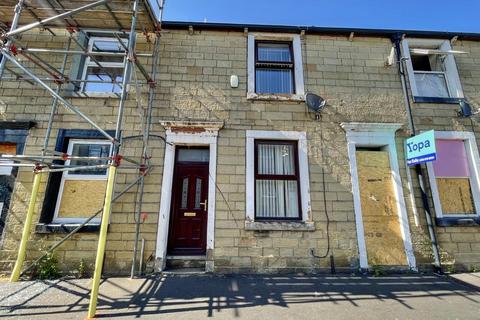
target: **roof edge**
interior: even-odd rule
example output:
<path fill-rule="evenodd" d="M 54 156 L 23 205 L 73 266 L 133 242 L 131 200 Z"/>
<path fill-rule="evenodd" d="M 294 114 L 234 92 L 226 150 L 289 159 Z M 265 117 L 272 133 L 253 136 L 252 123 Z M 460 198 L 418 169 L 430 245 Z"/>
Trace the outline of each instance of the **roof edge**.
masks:
<path fill-rule="evenodd" d="M 460 39 L 469 40 L 480 40 L 480 33 L 451 32 L 437 31 L 410 30 L 394 29 L 379 29 L 357 28 L 329 27 L 302 26 L 251 24 L 223 23 L 213 23 L 178 21 L 162 21 L 162 29 L 188 29 L 191 25 L 194 29 L 205 30 L 230 31 L 236 31 L 243 32 L 246 27 L 249 31 L 264 32 L 272 32 L 299 33 L 303 30 L 307 34 L 315 34 L 350 35 L 352 31 L 357 35 L 361 36 L 382 37 L 390 38 L 395 35 L 404 34 L 408 37 L 432 38 L 443 38 L 450 39 L 456 36 Z"/>

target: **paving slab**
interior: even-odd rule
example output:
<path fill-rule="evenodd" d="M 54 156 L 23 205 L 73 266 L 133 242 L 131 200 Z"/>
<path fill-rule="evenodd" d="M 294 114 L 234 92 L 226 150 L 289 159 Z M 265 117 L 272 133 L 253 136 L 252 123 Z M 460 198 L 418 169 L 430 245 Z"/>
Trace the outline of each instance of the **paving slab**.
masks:
<path fill-rule="evenodd" d="M 113 319 L 173 319 L 177 320 L 220 319 L 296 319 L 369 319 L 480 319 L 480 295 L 476 290 L 448 278 L 431 275 L 392 275 L 380 277 L 345 275 L 328 276 L 292 275 L 224 275 L 199 274 L 182 275 L 168 274 L 139 279 L 119 278 L 104 278 L 100 288 L 98 318 Z M 91 279 L 64 279 L 52 281 L 29 281 L 14 283 L 0 282 L 0 318 L 11 319 L 85 319 L 88 306 Z"/>
<path fill-rule="evenodd" d="M 474 273 L 466 273 L 450 274 L 449 277 L 456 281 L 472 287 L 478 290 L 480 290 L 480 272 L 476 272 Z"/>

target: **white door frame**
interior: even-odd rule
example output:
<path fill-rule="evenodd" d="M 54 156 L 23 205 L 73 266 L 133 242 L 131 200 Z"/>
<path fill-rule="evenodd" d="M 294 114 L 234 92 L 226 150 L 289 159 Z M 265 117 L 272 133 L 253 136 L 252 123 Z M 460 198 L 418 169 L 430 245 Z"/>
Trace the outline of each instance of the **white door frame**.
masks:
<path fill-rule="evenodd" d="M 416 270 L 416 263 L 411 240 L 408 218 L 403 191 L 399 168 L 395 139 L 395 133 L 402 125 L 398 123 L 353 123 L 342 123 L 341 126 L 346 132 L 353 194 L 356 226 L 360 263 L 360 268 L 365 269 L 369 269 L 364 233 L 360 195 L 360 190 L 357 172 L 356 151 L 356 146 L 365 147 L 385 147 L 389 154 L 389 158 L 392 175 L 394 191 L 396 195 L 396 203 L 398 216 L 400 224 L 400 229 L 404 245 L 408 265 L 412 270 Z"/>
<path fill-rule="evenodd" d="M 171 204 L 173 177 L 175 161 L 175 146 L 209 146 L 209 173 L 208 196 L 207 245 L 206 246 L 207 252 L 214 248 L 215 199 L 216 197 L 216 177 L 217 155 L 217 144 L 218 130 L 223 127 L 223 122 L 196 122 L 174 121 L 162 121 L 161 124 L 166 128 L 166 143 L 160 205 L 157 236 L 156 254 L 156 258 L 159 262 L 158 269 L 164 270 L 167 250 Z"/>

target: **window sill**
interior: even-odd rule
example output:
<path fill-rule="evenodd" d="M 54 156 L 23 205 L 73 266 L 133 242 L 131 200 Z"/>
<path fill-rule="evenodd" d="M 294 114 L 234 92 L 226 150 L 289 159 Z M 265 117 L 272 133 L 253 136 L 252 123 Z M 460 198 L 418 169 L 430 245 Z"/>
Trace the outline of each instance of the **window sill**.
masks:
<path fill-rule="evenodd" d="M 245 221 L 245 230 L 262 231 L 315 231 L 315 226 L 314 222 L 309 222 L 275 221 Z"/>
<path fill-rule="evenodd" d="M 303 94 L 259 94 L 251 92 L 247 93 L 247 100 L 272 101 L 284 101 L 301 102 L 305 101 L 305 95 Z"/>
<path fill-rule="evenodd" d="M 35 229 L 35 233 L 40 234 L 63 233 L 69 233 L 79 226 L 79 223 L 48 223 L 50 224 L 37 223 Z M 78 232 L 81 233 L 89 233 L 98 232 L 100 229 L 100 223 L 89 223 L 81 228 Z"/>
<path fill-rule="evenodd" d="M 462 98 L 454 98 L 434 97 L 427 97 L 417 96 L 413 96 L 413 99 L 415 103 L 437 103 L 454 104 L 458 104 L 464 99 Z"/>
<path fill-rule="evenodd" d="M 476 215 L 474 216 L 450 217 L 435 218 L 436 226 L 441 227 L 449 227 L 456 226 L 463 227 L 476 226 L 480 226 L 480 217 Z"/>

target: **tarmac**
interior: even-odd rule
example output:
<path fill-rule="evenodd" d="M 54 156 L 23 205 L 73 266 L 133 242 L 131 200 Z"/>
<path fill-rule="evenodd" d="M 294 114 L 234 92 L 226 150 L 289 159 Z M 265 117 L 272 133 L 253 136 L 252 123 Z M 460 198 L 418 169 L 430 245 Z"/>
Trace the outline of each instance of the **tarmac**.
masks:
<path fill-rule="evenodd" d="M 352 275 L 223 275 L 201 274 L 164 274 L 140 279 L 118 278 L 103 279 L 100 289 L 97 317 L 108 319 L 173 319 L 177 320 L 192 319 L 273 319 L 277 320 L 290 319 L 300 320 L 307 319 L 480 319 L 480 292 L 474 287 L 443 276 L 411 274 L 376 277 Z M 85 319 L 89 301 L 90 279 L 61 279 L 49 281 L 0 282 L 0 318 L 11 319 Z"/>

